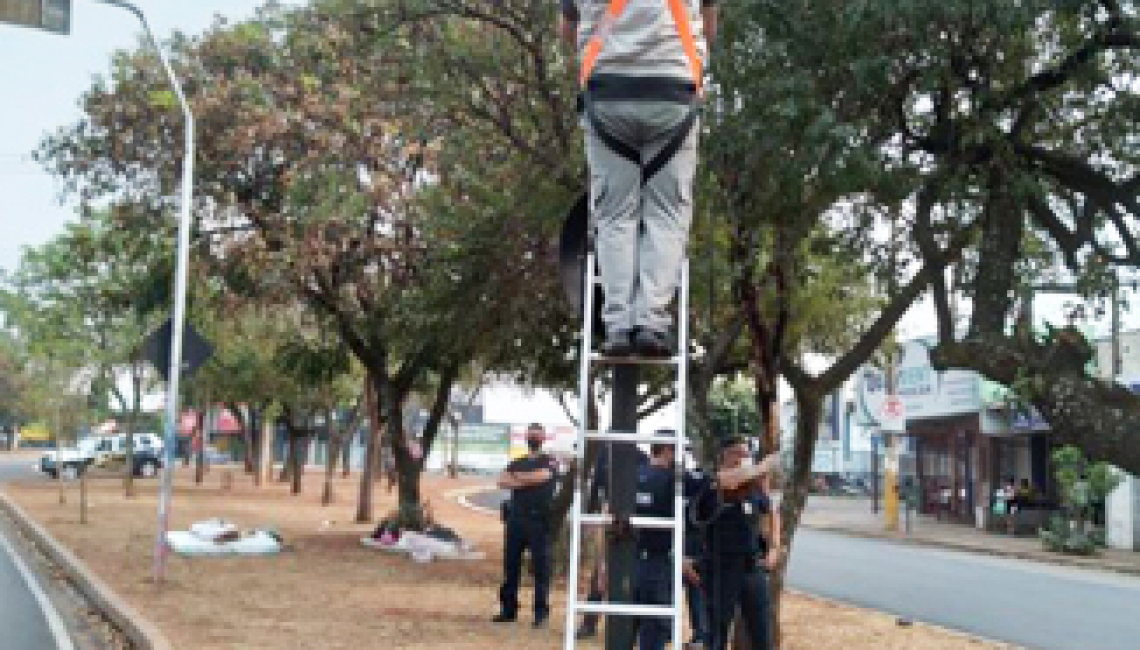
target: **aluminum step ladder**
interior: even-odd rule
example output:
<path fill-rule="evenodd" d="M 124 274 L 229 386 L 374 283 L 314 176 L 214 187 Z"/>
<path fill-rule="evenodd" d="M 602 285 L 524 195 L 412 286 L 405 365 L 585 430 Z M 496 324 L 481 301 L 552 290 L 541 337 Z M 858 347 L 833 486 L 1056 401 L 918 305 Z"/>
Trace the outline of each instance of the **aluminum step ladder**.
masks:
<path fill-rule="evenodd" d="M 592 251 L 586 254 L 582 303 L 583 332 L 580 355 L 578 432 L 575 450 L 579 475 L 574 484 L 571 518 L 572 523 L 564 650 L 574 650 L 576 646 L 576 625 L 578 614 L 592 613 L 609 616 L 668 617 L 672 619 L 672 648 L 682 648 L 683 549 L 684 543 L 683 451 L 686 447 L 685 407 L 687 391 L 689 266 L 686 257 L 680 271 L 677 352 L 668 358 L 608 357 L 592 350 L 595 288 L 599 281 L 595 271 L 595 257 Z M 673 444 L 677 450 L 675 468 L 673 517 L 629 516 L 629 524 L 634 529 L 671 529 L 673 534 L 673 603 L 669 605 L 644 605 L 625 603 L 580 601 L 578 591 L 581 559 L 581 539 L 583 526 L 609 526 L 615 521 L 612 514 L 584 513 L 583 489 L 588 472 L 584 462 L 588 441 L 648 444 L 658 443 Z M 586 430 L 591 371 L 592 364 L 615 365 L 621 364 L 666 365 L 675 367 L 677 416 L 674 436 L 639 435 L 635 432 L 603 432 Z"/>

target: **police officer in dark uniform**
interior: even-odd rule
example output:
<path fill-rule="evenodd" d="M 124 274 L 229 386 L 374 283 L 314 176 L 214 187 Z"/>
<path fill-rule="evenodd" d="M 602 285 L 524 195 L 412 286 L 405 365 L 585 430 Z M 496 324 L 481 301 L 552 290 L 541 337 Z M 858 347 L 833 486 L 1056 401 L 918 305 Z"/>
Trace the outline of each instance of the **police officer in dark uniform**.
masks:
<path fill-rule="evenodd" d="M 673 601 L 673 530 L 642 528 L 638 532 L 637 546 L 638 560 L 635 573 L 635 599 L 638 604 L 653 605 L 670 605 Z M 651 456 L 648 463 L 639 468 L 638 474 L 635 515 L 671 519 L 675 511 L 675 444 L 656 443 L 651 446 Z M 663 617 L 643 617 L 639 623 L 639 650 L 663 650 L 671 638 L 670 620 Z M 683 472 L 683 495 L 688 499 L 703 483 L 703 477 L 698 470 Z M 686 537 L 686 573 L 692 575 L 692 560 L 699 548 L 690 535 Z M 658 430 L 656 436 L 674 436 L 673 430 Z"/>
<path fill-rule="evenodd" d="M 500 589 L 500 612 L 492 620 L 498 623 L 516 621 L 518 608 L 518 594 L 524 550 L 529 550 L 534 569 L 535 585 L 534 608 L 534 627 L 544 626 L 549 615 L 550 561 L 551 532 L 549 520 L 558 466 L 557 460 L 541 451 L 546 434 L 540 424 L 531 424 L 525 433 L 529 454 L 511 462 L 499 477 L 498 487 L 512 491 L 505 515 L 506 539 L 504 551 L 504 580 Z"/>
<path fill-rule="evenodd" d="M 778 461 L 777 453 L 770 455 L 757 464 L 745 463 L 752 456 L 744 439 L 732 438 L 721 444 L 720 468 L 715 479 L 693 501 L 694 517 L 703 531 L 702 540 L 704 554 L 701 576 L 708 602 L 709 621 L 712 634 L 712 650 L 724 650 L 728 644 L 729 628 L 739 607 L 751 649 L 764 650 L 770 647 L 771 632 L 768 628 L 768 599 L 766 570 L 772 567 L 776 554 L 769 552 L 768 545 L 759 528 L 759 517 L 772 509 L 767 495 L 759 486 Z"/>

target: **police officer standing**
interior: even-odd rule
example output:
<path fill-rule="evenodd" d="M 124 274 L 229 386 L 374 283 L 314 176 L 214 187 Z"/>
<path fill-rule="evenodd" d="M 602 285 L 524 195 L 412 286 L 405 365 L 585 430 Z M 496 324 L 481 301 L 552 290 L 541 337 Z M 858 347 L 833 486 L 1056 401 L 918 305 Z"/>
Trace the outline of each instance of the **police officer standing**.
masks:
<path fill-rule="evenodd" d="M 497 623 L 512 622 L 517 618 L 519 588 L 524 550 L 529 550 L 534 570 L 535 584 L 534 607 L 534 627 L 542 627 L 549 615 L 550 561 L 550 547 L 551 539 L 549 517 L 555 489 L 555 479 L 558 467 L 557 460 L 541 451 L 546 433 L 540 424 L 532 424 L 527 427 L 526 438 L 529 454 L 511 462 L 499 476 L 498 487 L 512 491 L 505 515 L 506 539 L 504 551 L 504 580 L 500 589 L 500 611 L 492 620 Z"/>
<path fill-rule="evenodd" d="M 778 454 L 769 455 L 758 464 L 744 463 L 751 455 L 744 439 L 732 438 L 721 445 L 720 468 L 715 481 L 694 499 L 695 516 L 703 531 L 702 541 L 704 554 L 701 577 L 706 590 L 713 650 L 723 650 L 727 647 L 730 626 L 738 607 L 750 645 L 755 650 L 766 650 L 771 644 L 768 616 L 767 570 L 775 567 L 779 557 L 778 542 L 768 545 L 758 526 L 760 515 L 771 512 L 769 497 L 760 487 L 764 478 L 778 463 Z"/>
<path fill-rule="evenodd" d="M 640 605 L 670 605 L 673 601 L 673 531 L 669 529 L 645 529 L 638 530 L 637 549 L 638 560 L 635 572 L 635 599 Z M 651 447 L 651 456 L 648 464 L 640 467 L 638 472 L 635 515 L 662 518 L 673 518 L 675 510 L 676 453 L 674 444 L 654 443 Z M 639 650 L 663 650 L 671 636 L 669 620 L 663 617 L 644 617 L 639 622 Z M 695 493 L 704 480 L 698 470 L 683 473 L 683 494 L 687 497 Z M 699 547 L 686 540 L 685 570 L 687 579 L 695 579 L 693 557 Z M 673 430 L 658 430 L 656 436 L 674 436 Z"/>

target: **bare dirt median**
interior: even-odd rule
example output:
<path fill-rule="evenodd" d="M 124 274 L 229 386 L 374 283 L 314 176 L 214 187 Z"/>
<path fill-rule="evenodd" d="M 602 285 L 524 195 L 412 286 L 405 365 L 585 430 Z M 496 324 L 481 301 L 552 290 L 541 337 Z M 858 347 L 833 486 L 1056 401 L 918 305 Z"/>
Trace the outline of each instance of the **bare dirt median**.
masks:
<path fill-rule="evenodd" d="M 125 500 L 118 480 L 90 480 L 90 524 L 79 524 L 77 485 L 68 486 L 68 504 L 59 506 L 55 483 L 11 484 L 4 489 L 28 512 L 141 613 L 157 624 L 177 648 L 189 650 L 235 649 L 376 648 L 499 650 L 505 647 L 544 649 L 561 648 L 563 584 L 556 584 L 553 596 L 555 613 L 548 630 L 533 630 L 526 615 L 516 625 L 496 626 L 487 622 L 496 609 L 497 586 L 500 578 L 501 529 L 496 517 L 463 508 L 445 494 L 487 481 L 425 477 L 424 490 L 437 519 L 456 530 L 487 553 L 486 561 L 439 561 L 425 565 L 359 546 L 359 538 L 371 531 L 371 525 L 352 524 L 357 481 L 337 479 L 335 504 L 323 508 L 318 502 L 320 475 L 308 473 L 303 495 L 291 496 L 283 483 L 257 489 L 241 471 L 213 468 L 199 487 L 180 471 L 172 514 L 172 527 L 185 528 L 195 520 L 222 516 L 244 528 L 273 527 L 281 533 L 291 550 L 273 558 L 170 558 L 167 582 L 158 589 L 151 579 L 156 513 L 156 487 L 154 481 L 139 481 L 138 497 Z M 793 595 L 785 599 L 785 649 L 934 649 L 999 647 L 926 626 L 898 627 L 890 616 Z M 379 517 L 393 507 L 395 496 L 377 486 L 375 512 Z M 224 490 L 222 476 L 229 471 L 233 487 Z M 524 608 L 529 602 L 529 586 L 523 586 Z"/>

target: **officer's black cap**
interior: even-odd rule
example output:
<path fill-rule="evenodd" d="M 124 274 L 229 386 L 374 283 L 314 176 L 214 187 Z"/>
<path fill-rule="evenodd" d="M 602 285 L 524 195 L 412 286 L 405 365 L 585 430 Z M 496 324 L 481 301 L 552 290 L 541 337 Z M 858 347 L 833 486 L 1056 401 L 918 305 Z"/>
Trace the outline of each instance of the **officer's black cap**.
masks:
<path fill-rule="evenodd" d="M 747 440 L 740 436 L 730 436 L 723 438 L 719 441 L 718 451 L 723 452 L 731 447 L 733 447 L 742 444 L 747 444 Z"/>

